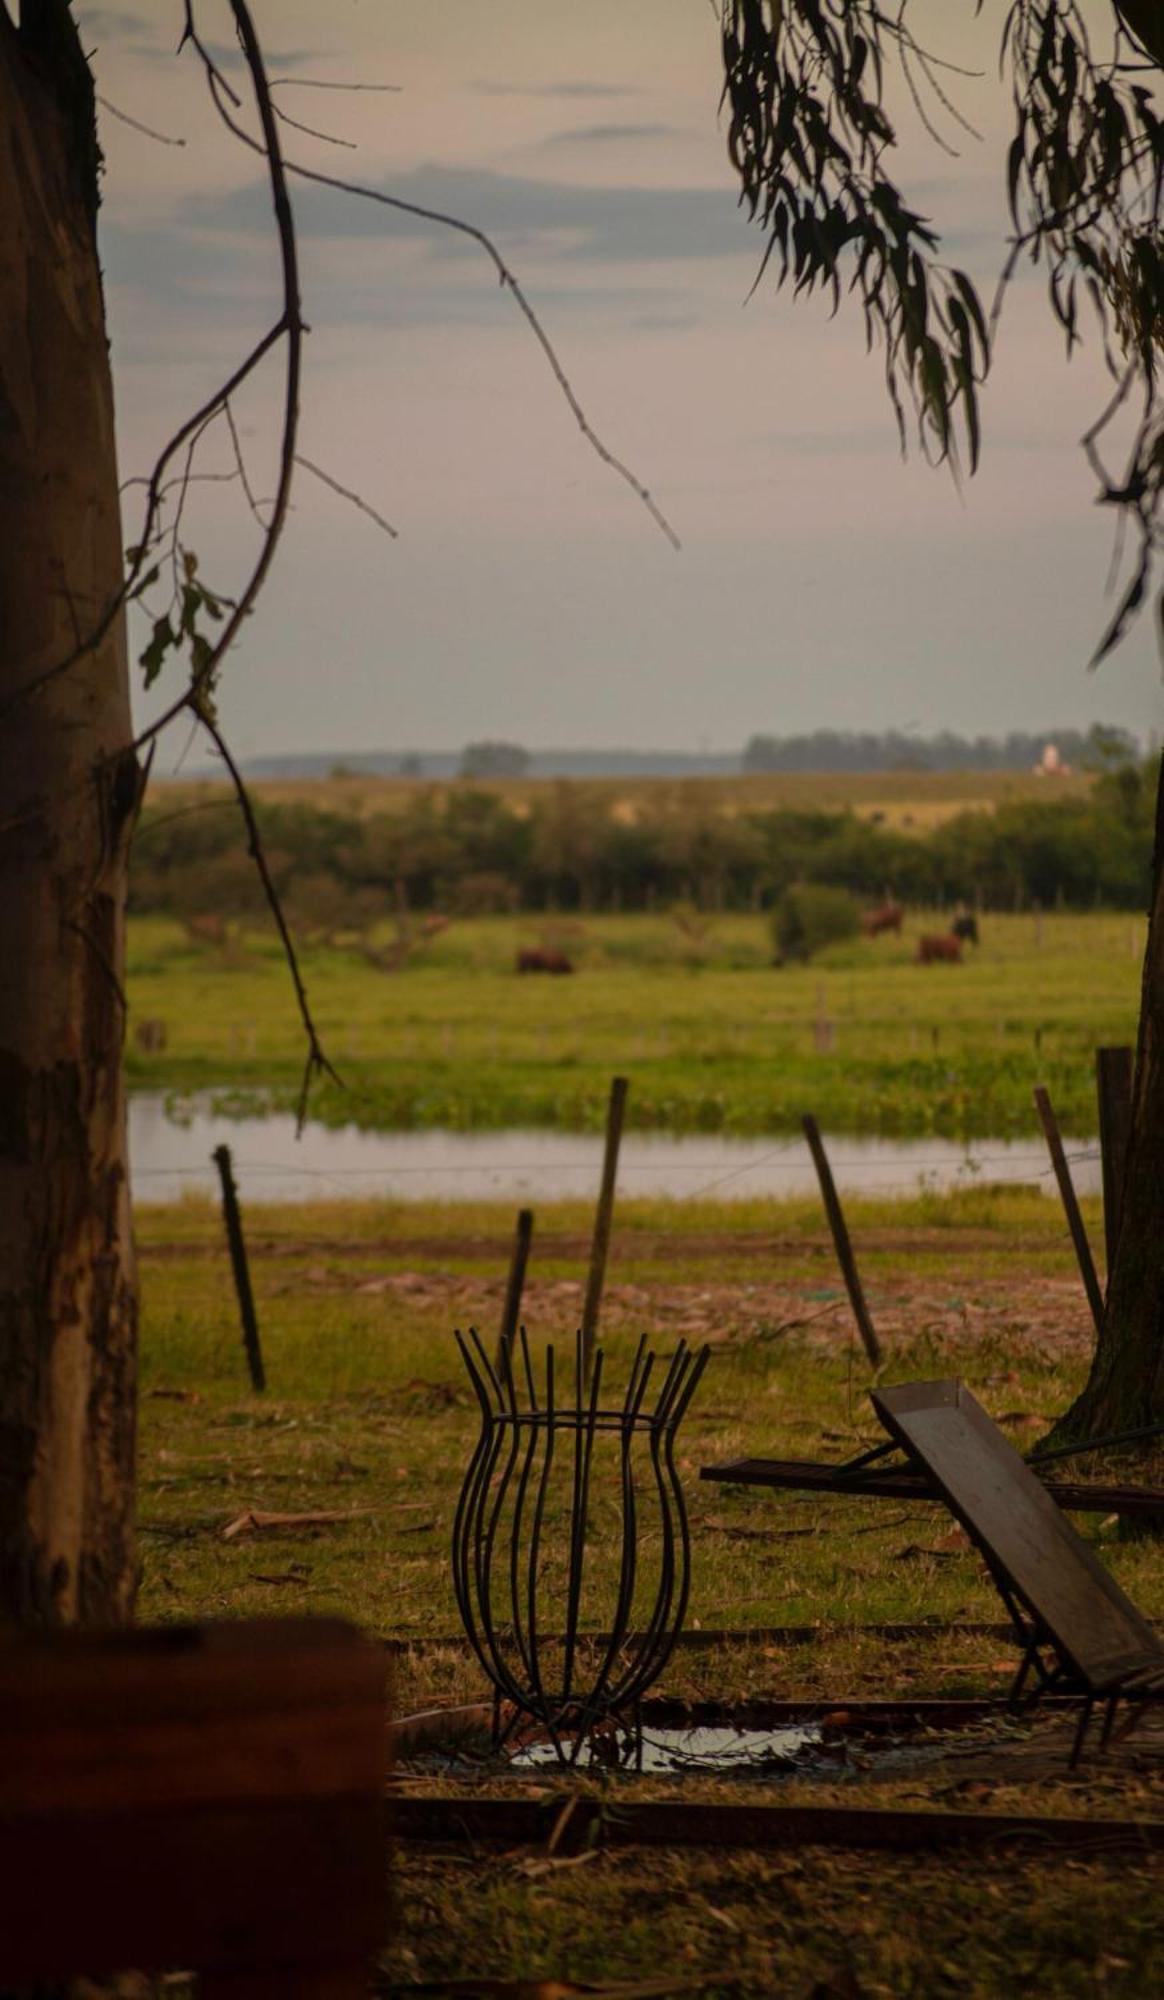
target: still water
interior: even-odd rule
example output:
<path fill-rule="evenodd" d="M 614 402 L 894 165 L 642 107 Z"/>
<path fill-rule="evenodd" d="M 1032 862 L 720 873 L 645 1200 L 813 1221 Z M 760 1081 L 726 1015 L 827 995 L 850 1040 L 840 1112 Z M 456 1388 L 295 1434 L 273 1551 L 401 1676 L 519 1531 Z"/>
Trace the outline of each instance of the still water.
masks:
<path fill-rule="evenodd" d="M 541 1129 L 486 1131 L 370 1131 L 309 1125 L 299 1140 L 289 1114 L 232 1119 L 214 1111 L 208 1097 L 190 1097 L 177 1106 L 162 1093 L 136 1093 L 129 1104 L 133 1191 L 137 1201 L 173 1199 L 187 1189 L 215 1190 L 219 1183 L 210 1155 L 220 1143 L 230 1146 L 240 1192 L 252 1202 L 381 1196 L 398 1201 L 429 1199 L 497 1199 L 521 1203 L 595 1195 L 600 1177 L 602 1137 Z M 817 1186 L 807 1148 L 799 1136 L 740 1139 L 716 1135 L 625 1134 L 618 1168 L 622 1194 L 725 1200 L 813 1193 Z M 907 1193 L 923 1186 L 944 1189 L 987 1180 L 1034 1183 L 1051 1195 L 1056 1190 L 1040 1140 L 957 1142 L 931 1138 L 896 1140 L 824 1135 L 835 1178 L 842 1192 Z M 1067 1149 L 1077 1192 L 1094 1192 L 1100 1185 L 1097 1144 L 1077 1141 Z"/>

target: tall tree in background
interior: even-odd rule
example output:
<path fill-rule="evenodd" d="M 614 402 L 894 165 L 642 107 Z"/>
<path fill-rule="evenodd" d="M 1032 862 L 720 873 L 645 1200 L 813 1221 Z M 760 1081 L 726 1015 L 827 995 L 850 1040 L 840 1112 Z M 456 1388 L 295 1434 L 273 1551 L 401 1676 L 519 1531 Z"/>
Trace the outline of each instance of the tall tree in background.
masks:
<path fill-rule="evenodd" d="M 888 64 L 935 139 L 934 121 L 958 117 L 949 65 L 914 38 L 907 6 L 887 15 L 873 0 L 722 0 L 722 34 L 730 152 L 749 212 L 768 237 L 762 264 L 798 294 L 824 289 L 836 307 L 851 292 L 863 313 L 868 344 L 879 347 L 904 448 L 911 418 L 923 452 L 935 460 L 977 464 L 980 445 L 979 387 L 989 367 L 995 330 L 966 274 L 942 263 L 938 231 L 907 199 L 891 167 L 896 138 L 883 91 Z M 1043 262 L 1051 311 L 1073 348 L 1089 315 L 1113 375 L 1111 399 L 1084 441 L 1101 496 L 1135 531 L 1131 573 L 1094 657 L 1101 659 L 1115 646 L 1149 593 L 1164 536 L 1164 426 L 1157 394 L 1164 338 L 1164 128 L 1158 86 L 1164 63 L 1164 10 L 1157 0 L 1112 0 L 1099 9 L 1107 47 L 1095 49 L 1078 0 L 1016 0 L 1006 13 L 1001 52 L 1014 103 L 1014 130 L 1004 165 L 1013 235 L 999 297 L 1020 256 Z M 1164 769 L 1161 765 L 1123 1221 L 1104 1323 L 1088 1385 L 1058 1428 L 1074 1439 L 1164 1420 Z M 1101 456 L 1104 438 L 1122 419 L 1134 433 L 1121 470 L 1112 474 Z"/>

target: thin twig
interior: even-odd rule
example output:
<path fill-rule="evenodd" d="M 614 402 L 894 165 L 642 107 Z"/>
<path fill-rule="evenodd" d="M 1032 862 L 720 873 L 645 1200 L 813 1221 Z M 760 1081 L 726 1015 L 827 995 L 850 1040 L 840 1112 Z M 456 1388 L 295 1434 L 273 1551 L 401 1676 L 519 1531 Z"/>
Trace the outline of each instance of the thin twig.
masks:
<path fill-rule="evenodd" d="M 314 475 L 333 491 L 347 500 L 376 523 L 379 527 L 393 539 L 399 539 L 399 532 L 375 509 L 356 492 L 345 486 L 316 464 L 297 452 L 295 462 Z"/>
<path fill-rule="evenodd" d="M 680 539 L 649 491 L 624 462 L 611 452 L 590 424 L 549 337 L 516 278 L 488 233 L 454 215 L 313 169 L 287 158 L 283 163 L 286 173 L 338 192 L 349 194 L 461 234 L 478 243 L 492 262 L 502 286 L 510 292 L 544 354 L 552 374 L 585 439 L 599 458 L 631 488 L 676 551 L 681 549 Z M 221 117 L 239 141 L 262 156 L 264 145 L 245 130 L 221 103 L 217 103 Z"/>
<path fill-rule="evenodd" d="M 287 516 L 294 469 L 304 330 L 300 306 L 296 237 L 276 116 L 270 99 L 262 56 L 246 0 L 229 0 L 250 76 L 264 140 L 248 142 L 265 156 L 270 184 L 282 270 L 283 311 L 267 338 L 268 346 L 286 336 L 286 368 L 278 479 L 270 517 L 258 557 L 219 638 L 201 667 L 192 674 L 189 689 L 137 737 L 135 747 L 154 736 L 185 707 L 196 709 L 259 594 L 273 559 Z M 193 0 L 186 0 L 183 42 L 189 41 L 202 61 L 211 95 L 225 122 L 239 131 L 221 100 L 220 91 L 237 104 L 237 97 L 199 37 L 193 15 Z M 238 381 L 237 376 L 211 400 L 216 413 L 228 401 Z"/>
<path fill-rule="evenodd" d="M 247 832 L 249 854 L 254 862 L 276 925 L 294 989 L 301 1019 L 308 1044 L 308 1051 L 297 1108 L 297 1134 L 301 1133 L 305 1122 L 310 1087 L 316 1073 L 323 1073 L 342 1088 L 342 1080 L 324 1051 L 311 1011 L 296 952 L 277 889 L 271 875 L 254 808 L 246 783 L 218 724 L 209 714 L 201 713 L 198 719 L 217 748 L 230 777 Z"/>
<path fill-rule="evenodd" d="M 121 110 L 102 94 L 96 94 L 95 102 L 115 118 L 138 132 L 164 145 L 173 147 L 184 148 L 187 142 L 185 138 L 166 135 Z"/>
<path fill-rule="evenodd" d="M 402 93 L 403 86 L 383 83 L 329 81 L 303 77 L 280 77 L 268 80 L 268 90 L 273 91 L 281 88 L 294 87 L 347 92 Z"/>
<path fill-rule="evenodd" d="M 293 117 L 280 107 L 275 106 L 276 115 L 282 122 L 306 135 L 348 150 L 359 150 L 356 142 L 326 132 Z"/>

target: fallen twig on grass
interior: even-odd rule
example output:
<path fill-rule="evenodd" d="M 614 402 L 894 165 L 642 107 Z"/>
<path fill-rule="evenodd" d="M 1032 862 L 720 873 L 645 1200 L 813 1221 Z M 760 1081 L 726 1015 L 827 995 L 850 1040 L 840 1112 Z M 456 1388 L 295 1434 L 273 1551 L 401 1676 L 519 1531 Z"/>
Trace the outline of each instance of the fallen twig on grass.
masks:
<path fill-rule="evenodd" d="M 229 1541 L 251 1532 L 274 1531 L 289 1531 L 322 1525 L 332 1525 L 365 1516 L 371 1512 L 367 1507 L 341 1510 L 322 1510 L 303 1512 L 275 1512 L 250 1509 L 239 1515 L 220 1531 L 220 1540 Z"/>

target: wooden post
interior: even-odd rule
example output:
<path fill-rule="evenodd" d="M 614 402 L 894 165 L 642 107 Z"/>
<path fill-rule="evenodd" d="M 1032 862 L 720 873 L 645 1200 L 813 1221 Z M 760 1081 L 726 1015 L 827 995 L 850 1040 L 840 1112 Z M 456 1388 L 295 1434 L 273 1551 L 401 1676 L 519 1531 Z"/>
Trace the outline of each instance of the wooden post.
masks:
<path fill-rule="evenodd" d="M 806 1114 L 801 1121 L 814 1163 L 834 1244 L 851 1305 L 867 1356 L 872 1366 L 879 1369 L 882 1359 L 880 1344 L 862 1289 L 851 1244 L 831 1170 L 815 1118 Z"/>
<path fill-rule="evenodd" d="M 1034 1100 L 1043 1129 L 1073 1243 L 1082 1280 L 1097 1333 L 1101 1330 L 1104 1314 L 1104 1302 L 1062 1144 L 1056 1117 L 1047 1092 L 1042 1085 L 1034 1089 Z"/>
<path fill-rule="evenodd" d="M 613 1209 L 620 1143 L 628 1080 L 617 1076 L 612 1080 L 608 1110 L 602 1180 L 596 1213 L 582 1323 L 582 1353 L 583 1385 L 589 1382 L 603 1288 Z"/>
<path fill-rule="evenodd" d="M 533 1211 L 523 1208 L 518 1212 L 515 1235 L 497 1350 L 497 1364 L 499 1373 L 504 1369 L 506 1352 L 511 1351 L 519 1322 L 520 1311 L 533 1225 Z"/>
<path fill-rule="evenodd" d="M 1130 1047 L 1101 1047 L 1096 1050 L 1096 1066 L 1100 1145 L 1101 1149 L 1106 1268 L 1108 1286 L 1114 1264 L 1121 1226 L 1124 1176 L 1131 1124 L 1133 1053 Z"/>
<path fill-rule="evenodd" d="M 262 1393 L 266 1386 L 258 1326 L 250 1280 L 236 1187 L 233 1176 L 230 1148 L 223 1144 L 216 1148 L 212 1156 L 218 1169 L 221 1183 L 223 1212 L 243 1334 L 244 1345 L 253 1389 Z"/>

